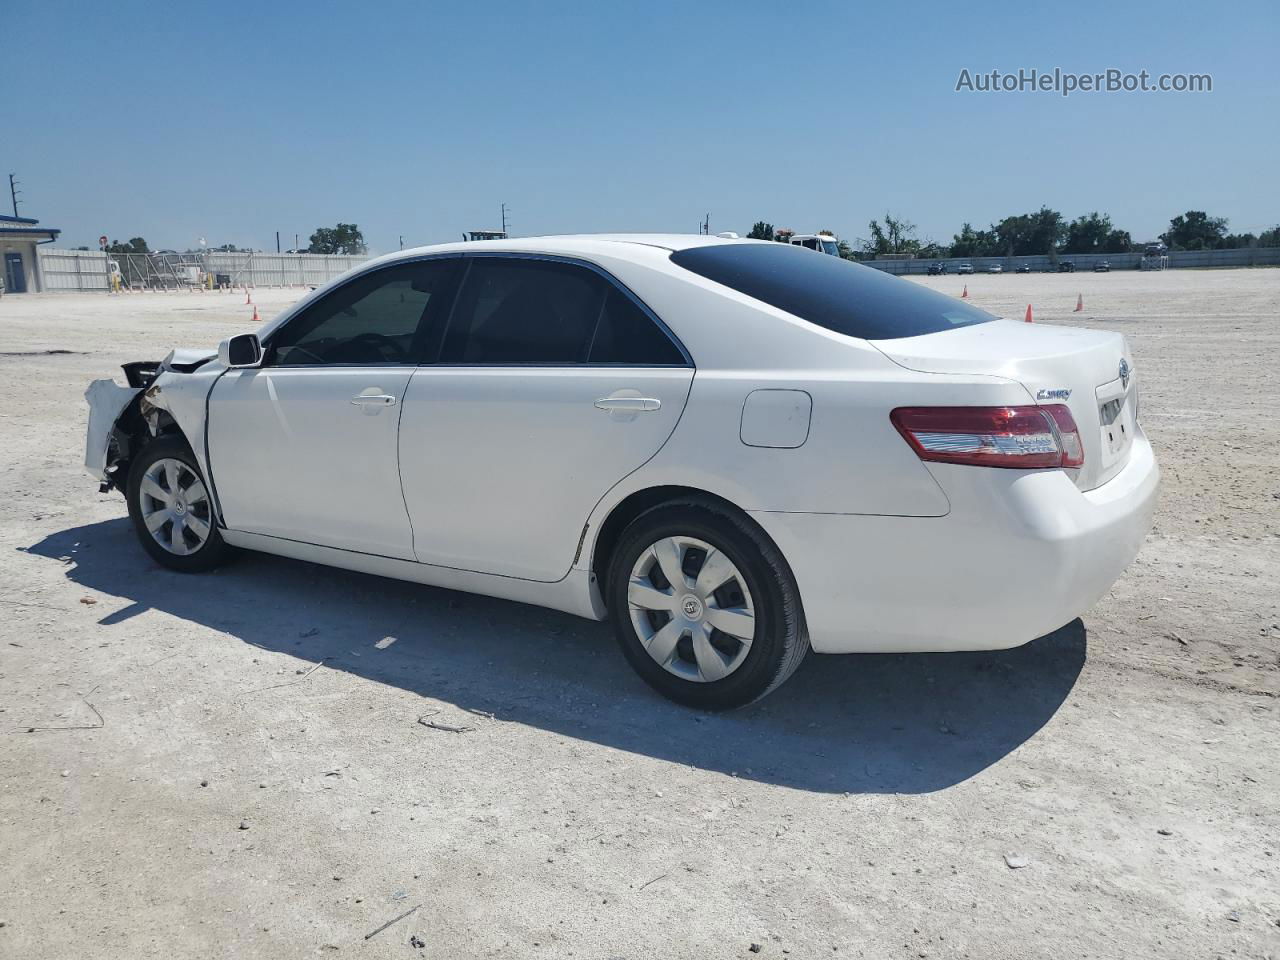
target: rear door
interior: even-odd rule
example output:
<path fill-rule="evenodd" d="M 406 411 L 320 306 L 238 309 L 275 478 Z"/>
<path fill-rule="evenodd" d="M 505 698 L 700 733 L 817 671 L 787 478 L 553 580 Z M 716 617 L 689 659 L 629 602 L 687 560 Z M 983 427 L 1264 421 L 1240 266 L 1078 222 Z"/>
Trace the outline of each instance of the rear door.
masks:
<path fill-rule="evenodd" d="M 404 395 L 417 362 L 426 353 L 436 320 L 448 307 L 461 261 L 455 258 L 394 264 L 357 277 L 313 303 L 274 332 L 267 342 L 262 368 L 231 370 L 217 381 L 209 399 L 208 438 L 213 477 L 226 523 L 230 529 L 408 560 L 414 559 L 411 527 L 401 491 L 397 459 L 397 436 Z"/>
<path fill-rule="evenodd" d="M 400 427 L 400 464 L 405 499 L 413 525 L 415 554 L 421 562 L 540 581 L 558 581 L 570 570 L 589 511 L 612 486 L 651 458 L 671 435 L 686 402 L 694 371 L 683 349 L 640 301 L 588 264 L 536 257 L 472 256 L 443 341 L 439 362 L 418 368 L 408 385 Z"/>

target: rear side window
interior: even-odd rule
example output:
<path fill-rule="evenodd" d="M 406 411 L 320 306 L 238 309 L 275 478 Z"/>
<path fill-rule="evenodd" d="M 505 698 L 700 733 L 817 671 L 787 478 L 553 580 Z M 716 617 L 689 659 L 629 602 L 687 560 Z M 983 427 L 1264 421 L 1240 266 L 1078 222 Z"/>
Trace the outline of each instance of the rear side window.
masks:
<path fill-rule="evenodd" d="M 846 335 L 871 340 L 918 336 L 994 320 L 992 315 L 910 281 L 838 258 L 782 243 L 725 243 L 675 251 L 670 258 L 679 266 L 819 326 Z"/>
<path fill-rule="evenodd" d="M 633 300 L 597 272 L 575 264 L 533 258 L 477 257 L 472 260 L 452 315 L 441 356 L 442 363 L 493 364 L 526 363 L 557 364 L 605 363 L 644 365 L 684 364 L 684 357 L 667 335 Z"/>
<path fill-rule="evenodd" d="M 685 365 L 684 357 L 668 335 L 633 301 L 624 293 L 610 285 L 589 354 L 589 362 L 640 365 Z"/>

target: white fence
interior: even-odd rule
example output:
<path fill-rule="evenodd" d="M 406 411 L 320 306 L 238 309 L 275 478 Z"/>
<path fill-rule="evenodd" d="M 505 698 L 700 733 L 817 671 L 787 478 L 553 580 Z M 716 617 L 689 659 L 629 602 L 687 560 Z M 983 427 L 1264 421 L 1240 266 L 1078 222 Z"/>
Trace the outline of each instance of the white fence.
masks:
<path fill-rule="evenodd" d="M 960 263 L 970 263 L 978 273 L 985 272 L 990 265 L 999 264 L 1006 273 L 1026 264 L 1034 273 L 1058 269 L 1047 255 L 1034 256 L 949 258 L 938 260 L 924 259 L 892 259 L 863 261 L 865 265 L 895 274 L 925 274 L 931 264 L 943 263 L 948 274 L 955 274 Z M 1196 251 L 1172 251 L 1168 253 L 1168 268 L 1270 266 L 1280 265 L 1280 247 L 1254 247 L 1246 248 Z M 1096 263 L 1106 261 L 1112 270 L 1138 269 L 1143 256 L 1140 252 L 1119 254 L 1058 254 L 1057 262 L 1072 262 L 1078 271 L 1091 271 Z"/>
<path fill-rule="evenodd" d="M 238 253 L 207 253 L 202 256 L 206 273 L 229 275 L 232 285 L 288 287 L 295 285 L 319 286 L 367 260 L 367 256 L 301 254 Z"/>
<path fill-rule="evenodd" d="M 70 250 L 39 246 L 38 253 L 44 289 L 53 292 L 106 291 L 110 288 L 109 261 L 114 261 L 120 270 L 126 289 L 161 289 L 195 285 L 200 277 L 225 277 L 232 286 L 265 287 L 319 286 L 367 260 L 365 256 L 254 253 L 150 254 L 109 255 L 98 251 Z"/>
<path fill-rule="evenodd" d="M 38 246 L 39 267 L 43 278 L 43 290 L 51 292 L 84 291 L 105 291 L 109 289 L 107 255 L 101 252 L 54 249 L 47 246 Z"/>

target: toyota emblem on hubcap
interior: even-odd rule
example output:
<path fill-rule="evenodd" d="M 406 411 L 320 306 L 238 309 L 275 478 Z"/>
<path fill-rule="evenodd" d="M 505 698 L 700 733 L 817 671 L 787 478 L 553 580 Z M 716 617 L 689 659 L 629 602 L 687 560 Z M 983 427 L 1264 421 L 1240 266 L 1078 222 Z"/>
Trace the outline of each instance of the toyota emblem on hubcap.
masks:
<path fill-rule="evenodd" d="M 686 617 L 690 620 L 696 620 L 700 619 L 703 613 L 703 604 L 696 596 L 688 595 L 682 599 L 682 609 Z"/>

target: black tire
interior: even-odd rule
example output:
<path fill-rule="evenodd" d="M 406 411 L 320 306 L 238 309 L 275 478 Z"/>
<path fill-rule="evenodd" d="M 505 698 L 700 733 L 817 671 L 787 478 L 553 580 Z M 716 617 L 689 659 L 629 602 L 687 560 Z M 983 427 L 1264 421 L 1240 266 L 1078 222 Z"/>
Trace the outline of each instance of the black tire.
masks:
<path fill-rule="evenodd" d="M 204 479 L 195 458 L 185 440 L 176 436 L 164 436 L 151 441 L 134 458 L 130 468 L 126 491 L 129 514 L 142 547 L 156 562 L 172 570 L 187 573 L 204 572 L 223 565 L 235 552 L 222 538 L 212 511 L 211 493 L 208 508 L 200 508 L 197 517 L 208 522 L 209 534 L 201 545 L 185 555 L 180 555 L 164 548 L 153 536 L 144 520 L 142 502 L 142 481 L 148 469 L 159 460 L 170 459 L 179 461 L 204 485 Z"/>
<path fill-rule="evenodd" d="M 774 544 L 750 520 L 711 503 L 693 500 L 668 503 L 650 509 L 631 522 L 623 532 L 611 558 L 606 583 L 607 601 L 615 634 L 629 663 L 656 691 L 681 704 L 707 710 L 726 710 L 744 706 L 770 693 L 794 673 L 810 649 L 798 593 L 790 569 Z M 678 677 L 648 654 L 633 622 L 627 593 L 633 568 L 648 547 L 667 537 L 688 537 L 701 540 L 725 554 L 741 574 L 753 600 L 755 619 L 754 635 L 744 659 L 728 676 L 707 682 Z"/>

